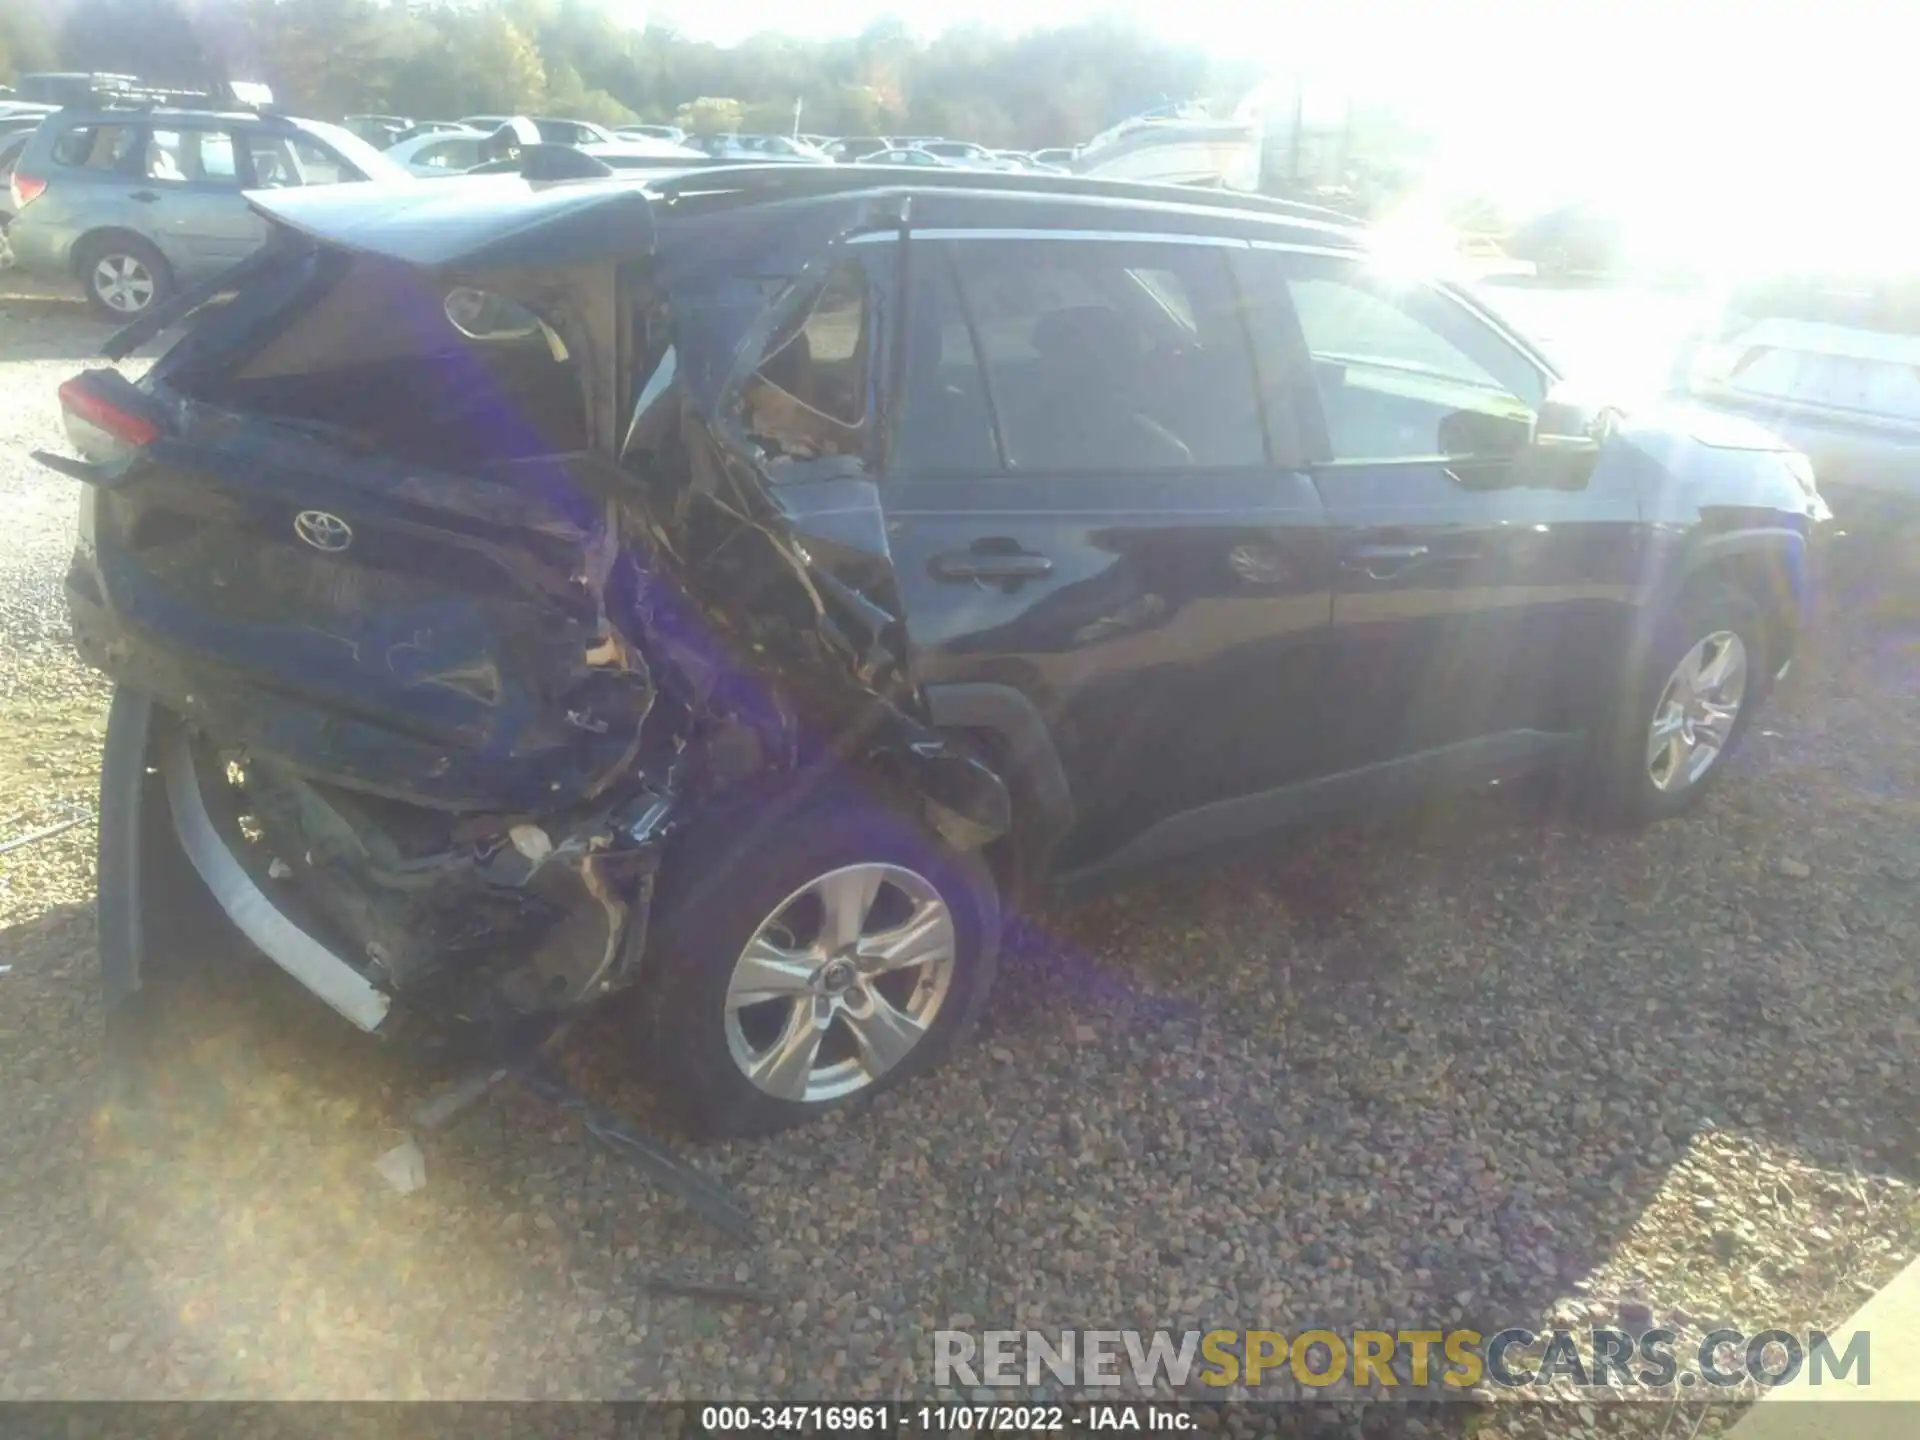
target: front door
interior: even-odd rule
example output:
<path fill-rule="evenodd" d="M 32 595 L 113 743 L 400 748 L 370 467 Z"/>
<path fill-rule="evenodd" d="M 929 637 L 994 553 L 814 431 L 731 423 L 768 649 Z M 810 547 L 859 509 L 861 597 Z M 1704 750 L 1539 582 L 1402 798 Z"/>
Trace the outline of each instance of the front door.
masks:
<path fill-rule="evenodd" d="M 1295 347 L 1300 396 L 1320 453 L 1313 474 L 1327 508 L 1337 563 L 1326 689 L 1340 717 L 1332 729 L 1335 768 L 1353 772 L 1411 757 L 1457 759 L 1466 774 L 1537 760 L 1590 717 L 1625 642 L 1638 561 L 1637 499 L 1626 467 L 1548 470 L 1519 462 L 1551 377 L 1487 317 L 1442 288 L 1381 277 L 1356 260 L 1258 247 L 1247 256 L 1250 290 L 1266 301 L 1263 324 L 1269 348 Z"/>
<path fill-rule="evenodd" d="M 1041 716 L 1062 762 L 1077 821 L 1056 864 L 1074 870 L 1149 844 L 1155 854 L 1230 835 L 1249 815 L 1221 805 L 1319 773 L 1326 745 L 1317 684 L 1330 601 L 1324 514 L 1309 478 L 1270 455 L 1226 246 L 1188 241 L 949 231 L 916 234 L 906 246 L 906 334 L 885 484 L 890 541 L 920 680 L 930 686 L 980 682 L 1017 689 Z M 1194 823 L 1192 811 L 1210 805 L 1219 824 Z"/>

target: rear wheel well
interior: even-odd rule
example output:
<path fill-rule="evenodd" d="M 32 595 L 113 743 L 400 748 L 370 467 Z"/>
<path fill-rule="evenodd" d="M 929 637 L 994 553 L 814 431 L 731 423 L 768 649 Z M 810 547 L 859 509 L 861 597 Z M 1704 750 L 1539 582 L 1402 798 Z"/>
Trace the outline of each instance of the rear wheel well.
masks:
<path fill-rule="evenodd" d="M 135 231 L 119 227 L 104 227 L 85 233 L 74 245 L 70 253 L 72 271 L 76 279 L 84 279 L 86 267 L 103 251 L 115 245 L 126 245 L 159 256 L 164 262 L 164 257 L 153 242 Z"/>

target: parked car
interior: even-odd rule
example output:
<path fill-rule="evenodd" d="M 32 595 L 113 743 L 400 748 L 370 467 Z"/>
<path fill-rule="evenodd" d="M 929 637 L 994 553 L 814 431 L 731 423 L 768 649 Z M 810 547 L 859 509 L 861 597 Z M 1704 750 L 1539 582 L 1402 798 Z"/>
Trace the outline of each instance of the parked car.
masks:
<path fill-rule="evenodd" d="M 375 114 L 351 114 L 342 118 L 342 127 L 378 149 L 389 149 L 400 137 L 412 129 L 415 122 L 409 117 Z"/>
<path fill-rule="evenodd" d="M 1713 323 L 1683 347 L 1674 372 L 1674 388 L 1707 405 L 1763 424 L 1809 456 L 1832 508 L 1850 532 L 1910 546 L 1920 532 L 1920 275 L 1783 274 L 1737 286 L 1723 298 Z"/>
<path fill-rule="evenodd" d="M 115 681 L 100 808 L 102 967 L 113 1007 L 137 992 L 142 958 L 198 891 L 266 955 L 367 1031 L 464 1016 L 535 1039 L 626 988 L 633 1045 L 700 1131 L 743 1134 L 796 1122 L 924 1072 L 952 1050 L 986 1000 L 1007 908 L 1042 884 L 1088 887 L 1298 823 L 1537 771 L 1567 771 L 1595 814 L 1633 824 L 1678 815 L 1709 789 L 1795 651 L 1802 568 L 1823 508 L 1803 461 L 1755 426 L 1679 408 L 1628 420 L 1570 399 L 1549 363 L 1461 290 L 1379 269 L 1362 233 L 1276 200 L 937 168 L 912 181 L 852 165 L 797 191 L 765 167 L 533 185 L 504 177 L 250 197 L 280 241 L 200 294 L 231 293 L 137 380 L 93 368 L 60 387 L 84 499 L 68 592 L 79 651 Z M 195 306 L 187 298 L 111 343 L 117 358 Z"/>
<path fill-rule="evenodd" d="M 687 132 L 677 125 L 641 123 L 614 128 L 613 134 L 618 139 L 646 139 L 661 140 L 677 144 L 683 143 L 687 137 Z"/>
<path fill-rule="evenodd" d="M 902 165 L 928 167 L 963 168 L 956 162 L 931 153 L 923 149 L 908 147 L 895 147 L 865 155 L 858 163 L 869 165 Z"/>
<path fill-rule="evenodd" d="M 0 236 L 4 236 L 9 228 L 13 217 L 12 172 L 31 135 L 30 130 L 7 135 L 0 135 Z M 0 257 L 8 267 L 13 263 L 9 246 Z"/>
<path fill-rule="evenodd" d="M 1005 170 L 1021 168 L 1016 163 L 1001 158 L 985 147 L 971 142 L 944 140 L 931 140 L 913 147 L 952 163 L 970 168 Z"/>
<path fill-rule="evenodd" d="M 394 144 L 432 134 L 456 134 L 465 133 L 473 128 L 454 121 L 432 120 L 416 120 L 394 137 Z"/>
<path fill-rule="evenodd" d="M 606 144 L 615 142 L 614 134 L 604 127 L 591 122 L 553 117 L 529 117 L 544 142 L 571 145 Z M 464 127 L 490 132 L 520 117 L 504 115 L 463 116 L 459 123 Z"/>
<path fill-rule="evenodd" d="M 707 137 L 689 137 L 688 144 L 713 157 L 778 163 L 833 163 L 824 153 L 788 136 L 726 133 Z"/>
<path fill-rule="evenodd" d="M 387 159 L 407 169 L 410 174 L 422 178 L 443 178 L 470 170 L 483 162 L 488 133 L 476 130 L 431 132 L 396 142 L 384 152 Z"/>
<path fill-rule="evenodd" d="M 1033 158 L 1043 166 L 1058 167 L 1064 170 L 1070 170 L 1077 151 L 1070 147 L 1053 147 L 1040 149 L 1033 152 Z"/>
<path fill-rule="evenodd" d="M 330 124 L 267 114 L 149 108 L 77 107 L 64 110 L 36 128 L 15 165 L 11 185 L 14 216 L 8 238 L 20 269 L 54 280 L 78 280 L 94 310 L 110 318 L 129 319 L 166 300 L 179 286 L 224 270 L 264 243 L 271 226 L 243 198 L 242 191 L 316 186 L 371 179 L 411 180 L 407 172 L 353 134 Z"/>
<path fill-rule="evenodd" d="M 821 148 L 828 157 L 838 163 L 847 163 L 864 159 L 879 151 L 892 148 L 895 143 L 885 137 L 846 137 L 830 141 Z"/>
<path fill-rule="evenodd" d="M 634 139 L 611 145 L 590 145 L 559 148 L 589 157 L 612 170 L 664 170 L 674 168 L 677 161 L 689 164 L 710 163 L 710 158 L 700 151 L 663 141 Z M 526 174 L 527 152 L 517 151 L 512 154 L 487 160 L 471 168 L 470 174 Z"/>

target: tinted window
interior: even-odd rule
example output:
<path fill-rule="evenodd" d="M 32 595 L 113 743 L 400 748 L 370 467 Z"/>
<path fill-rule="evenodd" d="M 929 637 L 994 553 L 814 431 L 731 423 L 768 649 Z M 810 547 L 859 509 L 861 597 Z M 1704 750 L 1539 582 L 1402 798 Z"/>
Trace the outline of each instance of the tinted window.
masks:
<path fill-rule="evenodd" d="M 1480 452 L 1479 436 L 1521 434 L 1544 398 L 1545 378 L 1536 366 L 1480 317 L 1443 292 L 1417 282 L 1393 283 L 1355 263 L 1323 257 L 1256 251 L 1248 259 L 1250 310 L 1271 398 L 1318 399 L 1333 460 L 1405 459 Z M 1299 373 L 1299 343 L 1292 338 L 1294 325 L 1311 361 L 1311 384 Z"/>
<path fill-rule="evenodd" d="M 158 182 L 226 185 L 237 188 L 239 184 L 231 135 L 219 130 L 156 127 L 147 132 L 142 172 L 146 179 Z"/>
<path fill-rule="evenodd" d="M 123 168 L 138 139 L 138 133 L 134 127 L 122 124 L 101 124 L 74 127 L 59 135 L 51 149 L 54 163 L 70 167 L 111 171 Z"/>
<path fill-rule="evenodd" d="M 771 457 L 797 459 L 858 453 L 863 449 L 867 408 L 866 381 L 867 334 L 865 278 L 857 264 L 844 263 L 836 267 L 820 287 L 799 303 L 772 337 L 760 365 L 743 390 L 744 424 L 749 437 Z"/>
<path fill-rule="evenodd" d="M 253 185 L 259 188 L 284 188 L 333 183 L 359 179 L 360 175 L 323 145 L 303 135 L 260 131 L 243 134 L 242 143 L 251 159 L 254 173 Z"/>
<path fill-rule="evenodd" d="M 1113 241 L 965 241 L 957 242 L 954 253 L 1009 464 L 1016 469 L 1124 472 L 1263 464 L 1265 450 L 1248 351 L 1222 248 Z"/>
<path fill-rule="evenodd" d="M 413 155 L 414 164 L 449 170 L 465 170 L 480 162 L 480 142 L 473 139 L 456 138 L 422 148 Z"/>
<path fill-rule="evenodd" d="M 916 242 L 907 302 L 904 372 L 899 416 L 891 448 L 889 471 L 908 475 L 983 474 L 1001 469 L 987 394 L 953 268 L 950 245 Z"/>

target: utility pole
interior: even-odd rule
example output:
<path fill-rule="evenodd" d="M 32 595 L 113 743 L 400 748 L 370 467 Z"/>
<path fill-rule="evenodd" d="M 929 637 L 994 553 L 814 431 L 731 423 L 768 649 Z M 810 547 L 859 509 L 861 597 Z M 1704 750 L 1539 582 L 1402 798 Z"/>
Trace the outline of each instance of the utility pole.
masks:
<path fill-rule="evenodd" d="M 797 96 L 794 105 L 792 125 L 792 136 L 797 139 L 799 133 L 799 128 L 803 107 L 803 97 Z"/>

